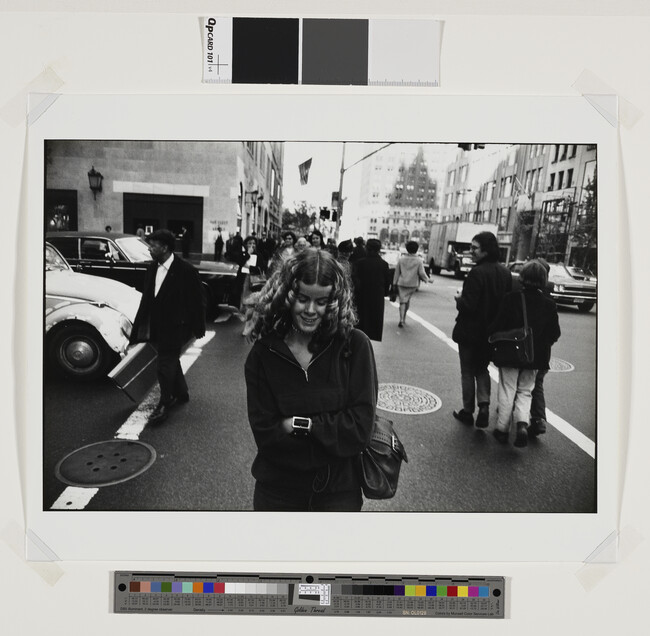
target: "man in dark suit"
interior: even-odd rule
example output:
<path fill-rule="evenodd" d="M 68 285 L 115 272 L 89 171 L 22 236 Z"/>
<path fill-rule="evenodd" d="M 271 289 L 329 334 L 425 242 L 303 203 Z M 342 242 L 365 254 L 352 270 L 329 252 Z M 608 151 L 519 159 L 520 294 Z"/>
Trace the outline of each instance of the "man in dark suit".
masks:
<path fill-rule="evenodd" d="M 149 423 L 157 424 L 167 419 L 171 407 L 178 403 L 186 403 L 189 399 L 188 387 L 179 361 L 182 348 L 192 337 L 201 338 L 205 333 L 205 309 L 201 283 L 197 270 L 189 263 L 174 254 L 174 236 L 169 230 L 157 230 L 148 236 L 149 250 L 154 261 L 147 271 L 142 299 L 133 326 L 131 337 L 132 342 L 150 341 L 158 351 L 157 372 L 161 399 L 149 418 Z"/>

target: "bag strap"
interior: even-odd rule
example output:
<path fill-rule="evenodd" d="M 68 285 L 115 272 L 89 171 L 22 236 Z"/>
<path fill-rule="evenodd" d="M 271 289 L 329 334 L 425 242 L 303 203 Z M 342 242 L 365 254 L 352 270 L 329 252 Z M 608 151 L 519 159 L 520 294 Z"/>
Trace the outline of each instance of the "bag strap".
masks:
<path fill-rule="evenodd" d="M 372 441 L 376 441 L 382 443 L 390 448 L 401 457 L 404 461 L 408 462 L 405 449 L 403 445 L 395 433 L 386 433 L 377 429 L 375 426 L 372 433 Z"/>
<path fill-rule="evenodd" d="M 521 297 L 522 307 L 523 312 L 524 328 L 526 332 L 528 331 L 528 327 L 527 314 L 526 305 L 523 291 L 520 292 Z"/>

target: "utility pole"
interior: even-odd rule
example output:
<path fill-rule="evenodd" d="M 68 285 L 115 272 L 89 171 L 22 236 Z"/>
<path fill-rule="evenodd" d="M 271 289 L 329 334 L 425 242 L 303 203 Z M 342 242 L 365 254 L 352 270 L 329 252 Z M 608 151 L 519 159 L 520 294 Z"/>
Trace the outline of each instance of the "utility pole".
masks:
<path fill-rule="evenodd" d="M 345 170 L 346 170 L 344 166 L 345 156 L 346 143 L 344 141 L 342 144 L 342 152 L 340 172 L 339 193 L 338 200 L 337 217 L 335 233 L 335 239 L 338 244 L 339 241 L 339 234 L 344 202 L 343 195 L 343 182 Z"/>
<path fill-rule="evenodd" d="M 394 143 L 395 142 L 390 142 L 366 155 L 346 168 L 344 164 L 345 162 L 345 142 L 343 142 L 340 173 L 339 192 L 339 199 L 335 234 L 337 243 L 339 238 L 339 233 L 342 215 L 344 199 L 343 194 L 343 181 L 345 172 L 359 163 Z"/>

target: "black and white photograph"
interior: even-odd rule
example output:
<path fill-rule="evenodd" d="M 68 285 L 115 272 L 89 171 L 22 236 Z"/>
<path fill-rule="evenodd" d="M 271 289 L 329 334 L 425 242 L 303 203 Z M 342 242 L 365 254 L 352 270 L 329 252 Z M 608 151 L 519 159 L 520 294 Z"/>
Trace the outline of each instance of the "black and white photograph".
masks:
<path fill-rule="evenodd" d="M 601 135 L 563 132 L 561 139 L 506 130 L 480 137 L 460 119 L 457 132 L 419 134 L 396 127 L 393 138 L 373 122 L 355 138 L 346 126 L 327 135 L 270 136 L 166 136 L 69 134 L 67 122 L 39 141 L 42 181 L 38 225 L 43 262 L 41 518 L 61 524 L 94 522 L 94 513 L 129 515 L 135 520 L 154 512 L 191 525 L 217 517 L 255 528 L 271 512 L 279 527 L 296 517 L 320 525 L 324 514 L 336 524 L 415 523 L 426 529 L 432 516 L 450 526 L 467 513 L 490 524 L 515 517 L 526 526 L 541 518 L 587 526 L 608 516 L 610 494 L 601 482 L 610 465 L 598 442 L 614 432 L 600 427 L 597 385 L 601 369 L 597 336 L 602 321 L 599 238 L 602 234 L 603 167 L 610 152 Z M 246 129 L 244 114 L 235 130 Z"/>
<path fill-rule="evenodd" d="M 592 513 L 596 511 L 596 367 L 598 210 L 597 147 L 589 144 L 365 143 L 355 142 L 46 140 L 45 145 L 45 247 L 44 510 L 213 510 Z M 375 414 L 391 420 L 406 451 L 395 495 L 385 499 L 364 498 L 356 462 L 369 441 Z M 493 333 L 524 326 L 520 297 L 525 299 L 534 352 L 520 363 L 499 360 L 489 346 Z M 162 268 L 160 252 L 176 264 L 159 296 L 151 265 Z M 296 431 L 292 417 L 306 420 L 308 429 Z M 357 350 L 346 359 L 345 339 Z"/>

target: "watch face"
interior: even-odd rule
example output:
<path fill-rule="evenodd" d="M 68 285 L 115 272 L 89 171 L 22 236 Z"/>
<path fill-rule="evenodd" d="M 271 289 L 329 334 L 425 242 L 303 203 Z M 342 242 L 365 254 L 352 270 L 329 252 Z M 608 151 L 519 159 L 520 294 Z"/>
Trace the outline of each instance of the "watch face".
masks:
<path fill-rule="evenodd" d="M 310 427 L 311 421 L 309 418 L 295 417 L 293 419 L 293 426 L 294 428 L 298 428 L 309 429 Z"/>

